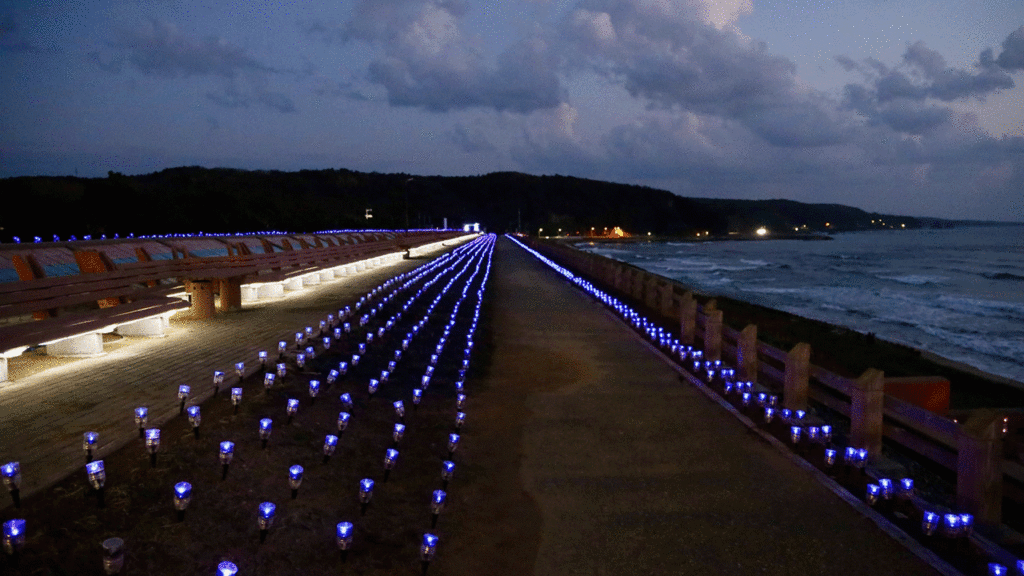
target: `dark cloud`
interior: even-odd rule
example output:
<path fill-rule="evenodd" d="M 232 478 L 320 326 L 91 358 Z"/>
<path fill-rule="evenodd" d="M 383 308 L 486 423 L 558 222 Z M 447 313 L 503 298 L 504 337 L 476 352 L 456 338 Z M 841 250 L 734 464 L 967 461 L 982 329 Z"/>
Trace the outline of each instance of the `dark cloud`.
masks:
<path fill-rule="evenodd" d="M 244 49 L 218 37 L 211 36 L 198 40 L 185 36 L 172 24 L 152 19 L 146 26 L 121 30 L 113 46 L 128 51 L 127 60 L 143 73 L 162 77 L 215 76 L 234 78 L 244 72 L 278 72 L 274 68 L 262 63 L 247 53 Z"/>
<path fill-rule="evenodd" d="M 872 58 L 859 62 L 845 56 L 836 56 L 836 62 L 847 71 L 855 71 L 863 77 L 864 83 L 846 85 L 844 92 L 844 106 L 864 116 L 873 124 L 884 124 L 899 132 L 920 135 L 944 125 L 954 117 L 951 110 L 927 101 L 949 102 L 971 98 L 984 99 L 988 94 L 1015 87 L 1013 79 L 998 62 L 990 48 L 982 52 L 972 71 L 948 66 L 941 54 L 919 41 L 908 46 L 898 66 L 891 68 Z M 1017 38 L 1024 40 L 1024 28 L 1010 34 L 1003 44 L 1005 51 L 999 56 L 1006 62 L 1012 62 Z"/>
<path fill-rule="evenodd" d="M 19 53 L 40 53 L 47 52 L 43 48 L 35 44 L 22 36 L 20 25 L 14 17 L 9 15 L 0 16 L 0 52 Z"/>
<path fill-rule="evenodd" d="M 482 129 L 478 126 L 467 126 L 461 123 L 457 123 L 455 127 L 449 134 L 450 139 L 458 148 L 464 152 L 469 153 L 494 152 L 496 149 Z"/>
<path fill-rule="evenodd" d="M 225 90 L 206 92 L 206 98 L 219 106 L 230 109 L 239 108 L 249 108 L 253 103 L 262 105 L 282 113 L 296 112 L 296 108 L 293 101 L 283 93 L 258 89 L 250 93 L 244 93 L 232 86 L 228 86 Z"/>
<path fill-rule="evenodd" d="M 1014 71 L 1019 70 L 1024 70 L 1024 26 L 1022 26 L 1009 34 L 1002 44 L 1003 50 L 995 61 L 1001 67 L 1005 69 Z"/>
<path fill-rule="evenodd" d="M 557 106 L 564 98 L 547 41 L 539 36 L 532 36 L 514 44 L 499 56 L 492 65 L 463 33 L 461 20 L 469 8 L 465 2 L 433 0 L 397 0 L 393 2 L 362 0 L 356 5 L 353 18 L 342 28 L 332 28 L 323 24 L 308 25 L 307 31 L 325 38 L 367 42 L 381 48 L 383 54 L 369 63 L 368 80 L 385 88 L 389 105 L 415 107 L 434 112 L 479 108 L 524 113 Z"/>

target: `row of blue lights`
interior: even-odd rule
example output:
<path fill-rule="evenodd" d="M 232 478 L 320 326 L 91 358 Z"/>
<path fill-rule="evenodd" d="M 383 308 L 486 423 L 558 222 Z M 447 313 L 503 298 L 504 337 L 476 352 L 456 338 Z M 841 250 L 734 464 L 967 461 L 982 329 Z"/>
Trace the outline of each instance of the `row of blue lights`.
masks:
<path fill-rule="evenodd" d="M 431 228 L 429 229 L 340 229 L 326 230 L 308 233 L 299 233 L 276 230 L 271 230 L 255 232 L 218 233 L 197 232 L 193 233 L 178 233 L 159 235 L 141 235 L 136 237 L 134 233 L 126 235 L 124 239 L 188 239 L 273 236 L 309 236 L 358 233 L 367 234 L 379 234 L 456 232 L 456 229 L 445 229 Z M 58 235 L 52 234 L 52 240 L 44 241 L 42 236 L 31 236 L 31 243 L 51 242 L 55 243 L 63 241 Z M 73 242 L 94 240 L 93 235 L 83 235 L 80 240 L 77 235 L 69 235 L 66 241 Z M 101 234 L 96 240 L 117 240 L 122 239 L 119 234 L 115 233 L 110 238 L 105 234 Z M 23 243 L 21 236 L 12 236 L 11 243 L 18 244 Z"/>
<path fill-rule="evenodd" d="M 851 468 L 864 470 L 869 457 L 867 449 L 848 446 L 842 452 L 830 446 L 832 437 L 832 425 L 807 425 L 804 421 L 807 412 L 801 410 L 777 409 L 779 398 L 765 391 L 755 392 L 752 383 L 735 381 L 735 369 L 724 365 L 719 361 L 704 360 L 702 351 L 681 343 L 671 332 L 653 322 L 626 304 L 594 286 L 588 281 L 554 262 L 510 235 L 505 235 L 509 239 L 611 309 L 654 343 L 670 353 L 673 359 L 709 384 L 716 382 L 721 384 L 726 395 L 734 393 L 739 395 L 739 403 L 744 407 L 756 406 L 762 409 L 765 424 L 770 424 L 777 417 L 789 425 L 790 442 L 796 447 L 805 441 L 829 446 L 824 451 L 825 467 L 835 466 L 841 457 L 844 464 Z M 950 538 L 961 538 L 971 535 L 974 520 L 972 515 L 963 513 L 941 513 L 927 510 L 922 513 L 921 532 L 927 536 L 940 535 Z M 872 506 L 894 498 L 909 502 L 914 495 L 914 483 L 912 478 L 903 478 L 896 482 L 888 478 L 881 478 L 866 487 L 865 502 Z M 1008 568 L 1002 564 L 990 563 L 987 568 L 991 576 L 1009 575 Z M 1024 576 L 1024 560 L 1016 560 L 1014 566 L 1017 576 Z"/>
<path fill-rule="evenodd" d="M 443 334 L 436 345 L 420 387 L 413 391 L 413 404 L 418 405 L 453 327 L 459 307 L 480 270 L 480 256 L 486 256 L 486 269 L 478 291 L 474 318 L 467 333 L 457 388 L 455 430 L 460 432 L 465 419 L 463 410 L 465 403 L 464 384 L 484 290 L 489 273 L 494 236 L 480 238 L 414 270 L 395 277 L 370 291 L 355 304 L 355 311 L 347 306 L 319 323 L 320 334 L 331 328 L 337 340 L 343 329 L 336 326 L 379 295 L 381 302 L 360 318 L 360 326 L 365 326 L 389 302 L 402 291 L 422 280 L 424 284 L 403 306 L 402 311 L 396 313 L 375 331 L 367 326 L 367 343 L 359 343 L 359 352 L 365 354 L 367 344 L 373 344 L 375 332 L 379 342 L 386 331 L 397 325 L 403 313 L 429 288 L 462 263 L 461 268 L 447 283 L 429 306 L 427 312 L 406 336 L 387 369 L 381 371 L 381 380 L 371 379 L 368 388 L 371 398 L 381 381 L 385 381 L 443 296 L 468 269 L 471 262 L 475 265 L 454 307 Z M 99 492 L 101 500 L 106 478 L 103 461 L 92 461 L 92 452 L 98 440 L 97 432 L 85 432 L 82 445 L 87 454 L 86 474 L 91 486 Z M 153 463 L 159 449 L 160 429 L 147 428 L 148 408 L 140 407 L 135 410 L 135 420 Z M 25 519 L 15 519 L 4 524 L 4 542 L 12 554 L 24 543 Z M 198 405 L 184 407 L 191 394 L 191 386 L 179 385 L 176 395 L 197 436 L 202 414 Z M 17 488 L 21 481 L 20 466 L 16 461 L 0 466 L 0 474 L 17 502 Z M 192 486 L 187 482 L 178 482 L 173 490 L 175 508 L 181 519 L 191 500 Z M 394 465 L 398 456 L 397 446 L 405 430 L 404 424 L 396 423 L 392 432 L 395 446 L 387 450 L 385 457 L 385 475 Z M 276 506 L 268 502 L 259 505 L 259 522 L 262 541 L 273 520 Z M 351 543 L 353 524 L 343 521 L 337 525 L 338 546 L 344 553 Z M 234 442 L 224 441 L 219 444 L 219 456 L 225 475 L 234 453 Z M 428 532 L 421 546 L 421 559 L 426 562 L 433 558 L 438 538 Z M 304 472 L 301 466 L 293 465 L 288 470 L 289 483 L 295 498 Z M 431 508 L 435 523 L 447 497 L 443 489 L 432 493 Z M 372 496 L 373 480 L 368 478 L 360 482 L 360 500 L 367 504 Z M 275 375 L 284 376 L 285 364 L 278 362 L 275 372 L 265 372 L 263 385 L 269 389 L 273 384 Z M 323 448 L 325 462 L 333 453 L 339 437 L 327 434 Z M 297 350 L 312 337 L 313 326 L 295 333 Z M 260 420 L 259 433 L 265 447 L 272 425 L 270 418 Z M 445 488 L 454 471 L 454 462 L 444 461 L 442 468 L 442 480 Z M 327 373 L 328 386 L 347 370 L 347 361 Z M 341 412 L 337 421 L 340 436 L 349 424 L 350 413 Z M 460 435 L 452 432 L 448 439 L 449 458 L 459 445 Z M 316 353 L 314 348 L 308 346 L 296 355 L 296 361 L 301 365 L 303 356 L 312 359 Z M 218 566 L 219 574 L 233 574 L 238 570 L 233 563 L 225 562 Z M 311 380 L 308 386 L 312 403 L 321 389 L 318 380 Z M 230 398 L 236 409 L 242 398 L 242 387 L 234 387 Z M 213 378 L 215 396 L 224 380 L 224 372 L 216 371 Z M 404 421 L 404 402 L 398 400 L 393 404 L 397 418 Z M 298 399 L 287 400 L 286 411 L 290 417 L 298 410 Z M 265 370 L 268 358 L 267 351 L 260 351 L 257 357 Z M 351 394 L 341 394 L 342 404 L 351 410 Z M 244 374 L 244 362 L 238 362 L 235 367 L 240 382 Z M 384 296 L 387 288 L 406 279 L 405 283 Z M 278 347 L 281 357 L 288 345 L 282 340 Z M 322 338 L 325 351 L 330 348 L 331 338 Z M 351 332 L 350 323 L 344 323 L 344 332 Z M 353 365 L 359 362 L 358 353 L 351 358 Z M 431 272 L 437 272 L 433 278 L 426 279 Z"/>

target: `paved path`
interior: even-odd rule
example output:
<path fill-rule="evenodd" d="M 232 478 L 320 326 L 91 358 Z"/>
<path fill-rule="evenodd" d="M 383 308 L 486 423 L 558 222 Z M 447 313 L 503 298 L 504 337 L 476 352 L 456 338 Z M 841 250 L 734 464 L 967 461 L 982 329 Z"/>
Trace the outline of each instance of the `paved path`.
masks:
<path fill-rule="evenodd" d="M 491 281 L 493 352 L 489 373 L 470 396 L 473 425 L 466 430 L 464 461 L 478 462 L 452 511 L 453 528 L 444 553 L 443 574 L 629 575 L 676 574 L 912 575 L 937 573 L 725 411 L 689 385 L 600 306 L 508 240 L 498 243 Z"/>
<path fill-rule="evenodd" d="M 93 430 L 101 434 L 97 459 L 127 443 L 138 435 L 132 416 L 135 406 L 149 406 L 149 425 L 155 428 L 178 413 L 177 389 L 180 384 L 190 384 L 194 398 L 204 399 L 213 393 L 212 374 L 217 369 L 227 374 L 222 391 L 237 381 L 233 366 L 238 361 L 246 361 L 249 373 L 256 369 L 258 350 L 266 349 L 274 359 L 279 339 L 294 343 L 294 333 L 308 325 L 316 326 L 328 313 L 349 304 L 384 280 L 420 265 L 441 252 L 436 250 L 426 256 L 379 267 L 295 292 L 287 292 L 283 298 L 244 304 L 243 310 L 200 321 L 173 319 L 165 339 L 125 339 L 107 347 L 105 356 L 89 359 L 47 359 L 18 358 L 12 361 L 10 382 L 0 383 L 0 463 L 20 461 L 23 479 L 22 494 L 24 498 L 68 475 L 80 471 L 84 463 L 82 433 Z M 2 490 L 0 508 L 10 504 L 9 496 Z M 47 368 L 37 369 L 41 361 Z"/>

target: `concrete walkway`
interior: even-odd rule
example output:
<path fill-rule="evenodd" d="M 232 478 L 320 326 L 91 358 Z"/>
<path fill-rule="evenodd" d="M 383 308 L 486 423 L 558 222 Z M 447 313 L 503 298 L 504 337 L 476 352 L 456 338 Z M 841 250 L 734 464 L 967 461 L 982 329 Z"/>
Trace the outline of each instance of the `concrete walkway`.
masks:
<path fill-rule="evenodd" d="M 295 292 L 287 292 L 282 298 L 246 303 L 241 311 L 219 315 L 209 320 L 193 321 L 173 318 L 165 338 L 146 339 L 130 338 L 105 346 L 104 356 L 87 359 L 17 358 L 12 361 L 10 382 L 0 383 L 0 463 L 20 461 L 23 479 L 21 494 L 25 498 L 73 473 L 80 473 L 84 463 L 81 435 L 88 430 L 100 433 L 98 459 L 138 437 L 132 413 L 136 406 L 149 406 L 149 426 L 156 427 L 178 414 L 177 392 L 179 384 L 190 384 L 194 398 L 205 399 L 213 393 L 212 375 L 215 370 L 226 372 L 222 395 L 237 381 L 233 366 L 238 361 L 246 362 L 248 374 L 258 368 L 257 350 L 268 350 L 272 359 L 276 357 L 277 342 L 284 339 L 294 346 L 294 333 L 309 325 L 317 329 L 319 321 L 391 277 L 419 266 L 443 252 L 438 249 L 421 257 L 375 268 Z M 0 495 L 0 509 L 11 502 L 5 490 Z"/>
<path fill-rule="evenodd" d="M 507 240 L 498 241 L 490 287 L 493 349 L 489 373 L 474 389 L 469 410 L 474 424 L 465 434 L 466 486 L 455 491 L 460 505 L 451 507 L 454 525 L 442 559 L 443 574 L 629 575 L 676 574 L 912 575 L 938 573 L 713 402 L 686 383 L 622 324 L 558 275 Z"/>

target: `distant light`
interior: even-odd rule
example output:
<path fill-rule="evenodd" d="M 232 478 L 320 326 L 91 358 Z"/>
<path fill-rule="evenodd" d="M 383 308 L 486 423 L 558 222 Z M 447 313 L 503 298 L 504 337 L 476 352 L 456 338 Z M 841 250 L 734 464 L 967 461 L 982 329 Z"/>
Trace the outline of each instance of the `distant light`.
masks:
<path fill-rule="evenodd" d="M 763 227 L 761 227 L 756 230 L 756 234 L 759 236 L 766 236 L 769 232 L 767 228 Z"/>

